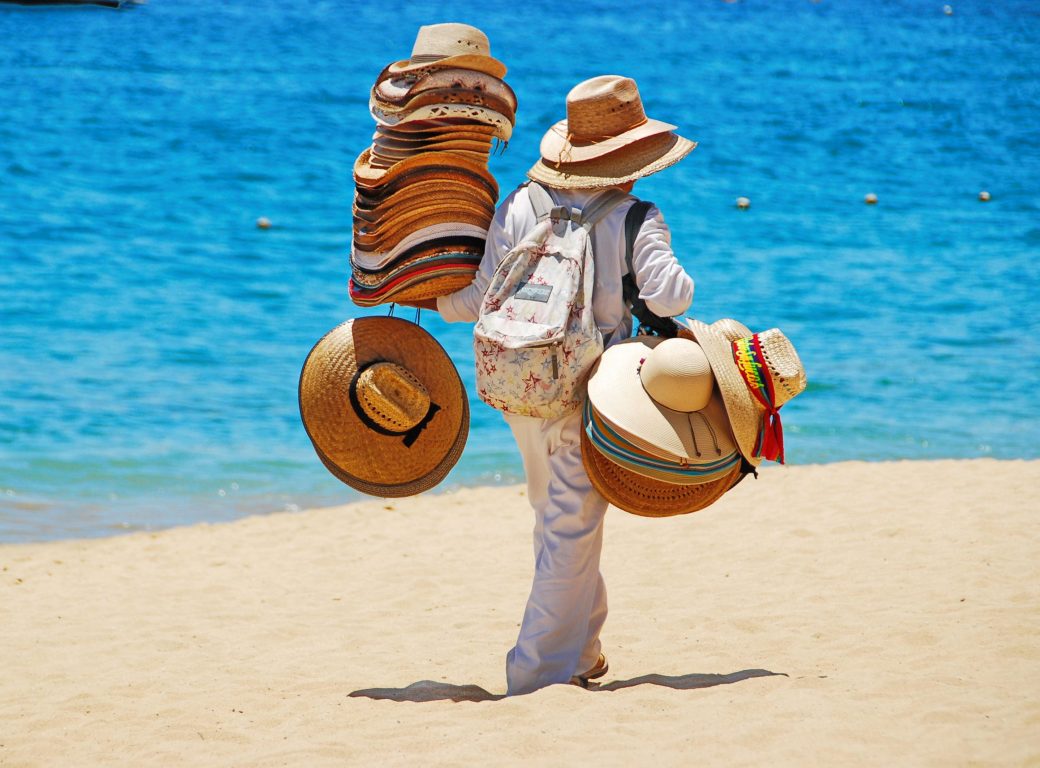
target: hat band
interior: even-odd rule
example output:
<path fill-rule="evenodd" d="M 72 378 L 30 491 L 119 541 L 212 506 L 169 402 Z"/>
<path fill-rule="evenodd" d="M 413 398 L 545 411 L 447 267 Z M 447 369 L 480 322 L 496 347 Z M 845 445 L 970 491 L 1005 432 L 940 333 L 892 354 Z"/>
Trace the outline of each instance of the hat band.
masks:
<path fill-rule="evenodd" d="M 400 431 L 389 430 L 376 422 L 367 415 L 361 405 L 357 392 L 357 388 L 360 377 L 363 372 L 373 365 L 389 361 L 379 360 L 374 360 L 359 368 L 352 379 L 349 388 L 349 397 L 351 405 L 358 417 L 365 426 L 378 433 L 389 436 L 402 436 L 404 446 L 410 448 L 418 438 L 423 429 L 428 425 L 440 407 L 431 400 L 428 410 L 421 420 L 408 430 Z"/>
<path fill-rule="evenodd" d="M 748 389 L 754 398 L 766 411 L 766 415 L 762 422 L 753 452 L 757 456 L 784 464 L 783 430 L 778 407 L 774 405 L 776 398 L 773 382 L 765 361 L 765 355 L 759 339 L 759 334 L 754 334 L 750 337 L 742 338 L 732 342 L 732 350 L 734 361 Z"/>

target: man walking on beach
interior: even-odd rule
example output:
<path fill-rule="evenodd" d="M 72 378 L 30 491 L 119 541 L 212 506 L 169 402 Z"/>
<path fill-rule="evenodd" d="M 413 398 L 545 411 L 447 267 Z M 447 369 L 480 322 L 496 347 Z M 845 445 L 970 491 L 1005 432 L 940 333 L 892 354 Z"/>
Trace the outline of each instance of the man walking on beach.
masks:
<path fill-rule="evenodd" d="M 507 656 L 508 695 L 528 693 L 551 684 L 570 682 L 588 687 L 589 681 L 603 676 L 608 669 L 599 636 L 607 614 L 606 590 L 599 568 L 606 501 L 592 486 L 583 465 L 580 451 L 581 411 L 577 409 L 553 420 L 505 414 L 523 459 L 529 499 L 535 513 L 534 541 L 535 575 L 516 645 Z M 635 81 L 608 74 L 582 82 L 572 89 L 566 99 L 567 118 L 553 125 L 541 139 L 540 158 L 526 175 L 549 192 L 556 205 L 585 210 L 610 188 L 630 193 L 636 180 L 677 163 L 697 145 L 673 133 L 675 126 L 646 117 Z M 685 314 L 692 301 L 694 282 L 677 261 L 670 244 L 670 231 L 657 207 L 651 207 L 633 243 L 632 264 L 639 297 L 661 318 Z M 636 198 L 630 194 L 593 227 L 592 234 L 595 280 L 592 310 L 606 347 L 632 335 L 632 315 L 622 296 L 622 279 L 628 270 L 625 257 L 625 219 Z M 418 304 L 437 309 L 446 321 L 476 322 L 485 291 L 503 258 L 537 223 L 526 183 L 509 195 L 499 207 L 489 231 L 483 260 L 473 284 L 457 293 Z"/>

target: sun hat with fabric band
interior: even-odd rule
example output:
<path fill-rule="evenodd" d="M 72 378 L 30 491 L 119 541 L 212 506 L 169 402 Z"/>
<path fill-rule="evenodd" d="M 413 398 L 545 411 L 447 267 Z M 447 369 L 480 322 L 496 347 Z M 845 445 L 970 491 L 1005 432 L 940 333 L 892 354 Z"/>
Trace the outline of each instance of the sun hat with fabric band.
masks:
<path fill-rule="evenodd" d="M 409 59 L 396 62 L 388 66 L 384 72 L 389 74 L 416 73 L 431 68 L 459 68 L 477 70 L 501 79 L 507 71 L 504 64 L 490 56 L 490 43 L 486 35 L 477 28 L 462 23 L 442 23 L 420 26 Z"/>
<path fill-rule="evenodd" d="M 569 92 L 566 100 L 567 118 L 553 125 L 543 137 L 540 146 L 540 159 L 528 172 L 529 178 L 555 187 L 570 188 L 605 186 L 627 182 L 654 173 L 678 162 L 695 148 L 697 144 L 673 133 L 676 126 L 646 117 L 636 83 L 632 79 L 615 75 L 604 75 L 581 82 Z"/>
<path fill-rule="evenodd" d="M 742 455 L 755 467 L 764 459 L 784 462 L 783 434 L 779 411 L 780 407 L 806 389 L 807 380 L 803 365 L 792 343 L 779 329 L 774 328 L 761 333 L 734 335 L 735 321 L 724 319 L 709 326 L 695 319 L 686 319 L 685 323 L 705 352 L 723 397 L 733 432 Z"/>
<path fill-rule="evenodd" d="M 736 444 L 730 431 L 721 402 L 713 398 L 715 383 L 707 358 L 699 345 L 691 339 L 638 336 L 615 344 L 605 351 L 590 374 L 588 382 L 588 398 L 599 415 L 631 443 L 647 452 L 681 465 L 710 464 L 736 454 Z"/>
<path fill-rule="evenodd" d="M 680 485 L 641 475 L 613 462 L 594 448 L 587 433 L 584 429 L 581 434 L 581 453 L 585 469 L 593 486 L 609 503 L 626 512 L 645 517 L 665 517 L 687 514 L 700 510 L 714 503 L 742 478 L 740 462 L 733 465 L 728 473 L 707 482 L 690 485 Z"/>
<path fill-rule="evenodd" d="M 302 368 L 299 384 L 299 403 L 302 422 L 322 463 L 341 481 L 367 494 L 384 497 L 412 496 L 438 484 L 459 459 L 468 436 L 469 420 L 468 401 L 458 372 L 445 351 L 429 333 L 414 323 L 392 317 L 368 317 L 348 321 L 331 330 L 314 345 Z"/>

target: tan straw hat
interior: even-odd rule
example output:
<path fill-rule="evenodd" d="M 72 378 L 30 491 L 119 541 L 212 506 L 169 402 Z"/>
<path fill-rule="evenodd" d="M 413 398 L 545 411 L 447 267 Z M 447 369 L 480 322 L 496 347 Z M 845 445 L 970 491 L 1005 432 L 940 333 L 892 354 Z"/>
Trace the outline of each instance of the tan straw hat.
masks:
<path fill-rule="evenodd" d="M 384 72 L 389 74 L 414 73 L 434 68 L 459 68 L 480 71 L 498 78 L 505 77 L 506 66 L 490 56 L 490 44 L 486 35 L 477 28 L 462 23 L 443 23 L 419 27 L 410 58 L 390 64 Z M 380 75 L 380 81 L 386 75 Z"/>
<path fill-rule="evenodd" d="M 302 368 L 299 385 L 299 404 L 303 424 L 321 461 L 340 480 L 362 492 L 383 498 L 415 495 L 438 484 L 458 460 L 465 444 L 469 426 L 468 400 L 458 373 L 445 351 L 429 333 L 414 323 L 392 317 L 368 317 L 348 321 L 331 330 L 312 348 Z"/>
<path fill-rule="evenodd" d="M 788 338 L 777 327 L 754 335 L 743 326 L 730 319 L 721 320 L 709 326 L 692 318 L 686 321 L 694 337 L 704 350 L 722 394 L 733 432 L 742 455 L 755 467 L 764 459 L 784 462 L 783 432 L 779 412 L 780 407 L 805 389 L 807 382 L 805 371 L 796 350 Z"/>
<path fill-rule="evenodd" d="M 738 462 L 724 475 L 708 482 L 692 485 L 678 485 L 638 474 L 609 460 L 593 446 L 587 433 L 583 431 L 581 437 L 581 450 L 584 466 L 594 488 L 611 504 L 629 513 L 647 517 L 665 517 L 691 513 L 703 509 L 716 501 L 741 479 L 741 467 Z"/>
<path fill-rule="evenodd" d="M 633 79 L 614 75 L 603 75 L 580 83 L 569 92 L 566 100 L 567 118 L 551 127 L 542 138 L 540 149 L 541 159 L 528 172 L 529 178 L 555 187 L 570 188 L 605 186 L 627 182 L 654 173 L 678 162 L 696 147 L 694 143 L 672 132 L 676 126 L 648 118 L 644 111 L 637 85 Z"/>

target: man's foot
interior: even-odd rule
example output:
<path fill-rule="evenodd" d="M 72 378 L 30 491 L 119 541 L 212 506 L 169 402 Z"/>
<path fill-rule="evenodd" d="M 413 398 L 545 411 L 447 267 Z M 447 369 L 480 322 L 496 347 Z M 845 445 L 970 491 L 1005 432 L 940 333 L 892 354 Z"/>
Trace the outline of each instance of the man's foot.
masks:
<path fill-rule="evenodd" d="M 590 681 L 603 677 L 609 670 L 609 666 L 605 655 L 601 653 L 598 658 L 596 664 L 588 670 L 582 674 L 573 676 L 570 680 L 570 684 L 579 686 L 587 689 L 590 685 Z"/>

